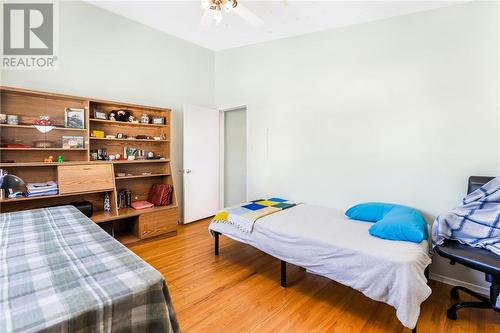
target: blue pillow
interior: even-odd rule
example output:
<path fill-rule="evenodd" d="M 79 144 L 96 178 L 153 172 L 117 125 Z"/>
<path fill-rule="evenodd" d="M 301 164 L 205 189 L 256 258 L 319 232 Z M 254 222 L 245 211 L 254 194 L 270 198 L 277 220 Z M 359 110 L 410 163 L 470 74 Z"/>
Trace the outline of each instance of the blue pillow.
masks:
<path fill-rule="evenodd" d="M 399 206 L 401 207 L 395 207 L 380 220 L 371 226 L 369 230 L 370 235 L 384 239 L 392 240 L 407 241 L 418 243 L 428 238 L 428 230 L 426 221 L 418 211 L 409 207 Z"/>
<path fill-rule="evenodd" d="M 395 207 L 405 207 L 400 205 L 388 203 L 373 202 L 369 202 L 356 205 L 348 209 L 345 213 L 345 215 L 352 219 L 370 222 L 376 222 L 380 220 Z"/>

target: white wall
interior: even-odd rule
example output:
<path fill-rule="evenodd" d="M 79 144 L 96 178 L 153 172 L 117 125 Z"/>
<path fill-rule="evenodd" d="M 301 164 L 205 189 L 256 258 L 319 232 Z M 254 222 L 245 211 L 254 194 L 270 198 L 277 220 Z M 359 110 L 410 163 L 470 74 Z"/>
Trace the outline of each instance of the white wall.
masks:
<path fill-rule="evenodd" d="M 60 46 L 59 69 L 52 71 L 1 71 L 1 81 L 2 85 L 75 95 L 92 97 L 168 108 L 172 108 L 172 145 L 173 171 L 178 197 L 182 198 L 181 174 L 177 172 L 182 166 L 182 104 L 195 104 L 213 106 L 214 102 L 213 88 L 214 76 L 214 52 L 170 36 L 153 29 L 85 3 L 84 2 L 60 2 Z"/>
<path fill-rule="evenodd" d="M 232 206 L 242 202 L 246 201 L 246 177 L 247 173 L 246 166 L 247 161 L 246 120 L 246 108 L 234 110 L 224 112 L 224 207 Z"/>
<path fill-rule="evenodd" d="M 355 203 L 371 200 L 403 203 L 420 209 L 430 223 L 436 215 L 453 207 L 465 194 L 467 176 L 472 175 L 500 175 L 500 102 L 499 3 L 473 2 L 416 14 L 218 52 L 215 57 L 216 101 L 218 105 L 247 105 L 249 129 L 249 197 L 277 196 L 344 209 Z M 484 277 L 458 266 L 451 266 L 434 256 L 433 273 L 482 284 Z"/>

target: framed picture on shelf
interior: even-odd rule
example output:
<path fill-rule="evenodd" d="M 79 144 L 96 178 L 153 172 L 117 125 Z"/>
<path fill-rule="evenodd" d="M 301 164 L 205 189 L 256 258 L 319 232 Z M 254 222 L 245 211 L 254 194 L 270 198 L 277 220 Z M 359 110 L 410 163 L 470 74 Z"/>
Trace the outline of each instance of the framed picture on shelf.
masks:
<path fill-rule="evenodd" d="M 80 108 L 66 108 L 65 111 L 65 127 L 68 128 L 81 128 L 81 129 L 85 128 L 85 110 Z"/>
<path fill-rule="evenodd" d="M 62 148 L 66 149 L 83 148 L 84 148 L 84 137 L 82 136 L 62 136 Z"/>
<path fill-rule="evenodd" d="M 152 117 L 152 124 L 160 125 L 164 125 L 164 117 Z"/>
<path fill-rule="evenodd" d="M 94 109 L 94 111 L 93 118 L 95 119 L 104 120 L 108 120 L 108 116 L 106 112 L 96 109 Z"/>

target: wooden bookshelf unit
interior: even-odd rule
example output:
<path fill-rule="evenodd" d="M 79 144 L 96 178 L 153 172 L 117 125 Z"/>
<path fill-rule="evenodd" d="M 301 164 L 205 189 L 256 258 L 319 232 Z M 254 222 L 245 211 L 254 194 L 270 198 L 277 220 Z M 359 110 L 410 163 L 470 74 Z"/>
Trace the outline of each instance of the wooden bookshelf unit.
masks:
<path fill-rule="evenodd" d="M 132 202 L 147 200 L 151 185 L 159 183 L 173 185 L 170 154 L 171 113 L 169 109 L 145 106 L 7 87 L 0 87 L 1 114 L 18 116 L 18 124 L 0 124 L 0 168 L 23 179 L 25 183 L 57 181 L 59 194 L 34 197 L 0 198 L 0 213 L 87 201 L 91 202 L 93 207 L 92 219 L 120 241 L 126 243 L 157 236 L 170 236 L 176 234 L 178 219 L 177 199 L 174 188 L 171 204 L 138 210 L 128 207 L 118 208 L 118 197 L 121 190 L 129 190 Z M 161 124 L 133 122 L 128 118 L 124 121 L 94 118 L 95 110 L 108 114 L 117 110 L 125 110 L 128 116 L 133 116 L 134 120 L 140 120 L 142 115 L 164 119 Z M 83 128 L 66 127 L 66 108 L 84 110 Z M 41 116 L 49 116 L 54 128 L 46 133 L 40 132 L 33 124 Z M 63 136 L 83 137 L 83 147 L 63 145 Z M 110 198 L 110 211 L 104 211 L 104 197 L 106 192 Z M 105 137 L 94 137 L 94 131 L 105 132 Z M 136 159 L 124 159 L 125 154 L 134 155 Z M 95 160 L 96 152 L 106 159 Z M 43 162 L 49 156 L 53 156 L 53 162 Z M 57 162 L 59 156 L 63 157 L 63 162 Z"/>

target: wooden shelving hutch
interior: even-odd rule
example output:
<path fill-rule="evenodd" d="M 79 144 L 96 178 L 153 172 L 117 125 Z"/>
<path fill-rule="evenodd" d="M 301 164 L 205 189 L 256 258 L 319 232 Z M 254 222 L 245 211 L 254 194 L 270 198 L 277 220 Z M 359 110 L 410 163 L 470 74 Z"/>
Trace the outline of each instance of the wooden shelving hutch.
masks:
<path fill-rule="evenodd" d="M 129 190 L 133 201 L 147 200 L 151 186 L 156 183 L 173 184 L 170 155 L 171 109 L 152 107 L 7 87 L 1 87 L 1 114 L 18 115 L 18 124 L 0 124 L 0 167 L 21 178 L 27 183 L 42 182 L 53 180 L 58 182 L 59 194 L 36 197 L 22 197 L 11 199 L 0 199 L 0 213 L 65 204 L 82 201 L 92 202 L 94 212 L 91 218 L 119 240 L 126 243 L 157 236 L 170 236 L 176 234 L 178 219 L 178 211 L 177 200 L 174 189 L 171 203 L 166 206 L 156 206 L 148 209 L 118 208 L 117 193 L 123 189 Z M 164 124 L 145 124 L 107 120 L 93 119 L 94 109 L 108 113 L 112 110 L 121 109 L 138 119 L 144 114 L 165 119 Z M 105 148 L 108 155 L 123 155 L 124 147 L 131 147 L 153 153 L 156 159 L 121 160 L 91 160 L 91 151 Z M 85 128 L 65 128 L 65 108 L 85 109 Z M 33 125 L 34 121 L 43 115 L 49 116 L 56 127 L 48 133 L 42 134 Z M 62 136 L 82 136 L 84 140 L 84 148 L 62 148 Z M 124 134 L 125 139 L 92 137 L 93 130 L 103 131 L 108 135 Z M 104 212 L 104 196 L 106 192 L 110 197 L 111 211 Z M 47 141 L 51 143 L 50 148 L 35 147 L 35 141 Z M 52 155 L 54 162 L 44 164 L 44 159 Z M 60 154 L 65 162 L 60 163 L 56 162 Z M 145 136 L 149 139 L 136 139 L 138 135 Z M 12 144 L 22 144 L 22 147 L 12 147 Z M 120 177 L 115 176 L 120 173 L 126 174 Z"/>

